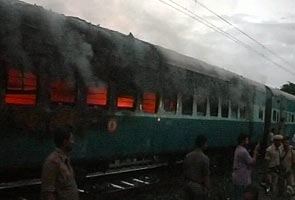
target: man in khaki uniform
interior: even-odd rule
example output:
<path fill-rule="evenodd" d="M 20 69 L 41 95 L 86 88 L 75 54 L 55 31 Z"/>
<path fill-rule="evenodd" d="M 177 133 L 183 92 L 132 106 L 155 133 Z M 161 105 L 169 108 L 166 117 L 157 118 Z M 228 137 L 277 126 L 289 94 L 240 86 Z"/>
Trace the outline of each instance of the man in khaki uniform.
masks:
<path fill-rule="evenodd" d="M 71 128 L 68 127 L 64 129 L 59 129 L 55 131 L 54 136 L 55 136 L 54 141 L 56 146 L 56 150 L 52 152 L 46 160 L 43 166 L 41 181 L 41 192 L 42 200 L 77 200 L 79 199 L 78 195 L 78 191 L 75 179 L 74 174 L 68 155 L 72 149 L 74 142 L 74 140 Z"/>
<path fill-rule="evenodd" d="M 202 152 L 207 148 L 207 138 L 203 135 L 198 135 L 195 142 L 196 144 L 196 149 L 188 154 L 186 156 L 184 160 L 184 171 L 185 185 L 184 190 L 185 196 L 185 200 L 206 200 L 208 195 L 208 191 L 210 187 L 209 176 L 210 176 L 209 165 L 209 161 L 208 157 Z"/>
<path fill-rule="evenodd" d="M 282 152 L 281 142 L 283 138 L 284 137 L 280 135 L 276 135 L 272 138 L 274 139 L 274 143 L 266 149 L 265 160 L 266 158 L 267 164 L 267 178 L 268 182 L 272 188 L 273 193 L 275 194 L 277 191 L 278 176 L 279 170 L 280 160 L 281 150 Z"/>
<path fill-rule="evenodd" d="M 283 140 L 283 145 L 281 157 L 281 165 L 283 166 L 284 172 L 283 172 L 287 181 L 287 184 L 291 186 L 293 186 L 295 185 L 294 180 L 293 168 L 295 165 L 294 150 L 290 147 L 291 139 L 287 136 L 285 136 Z"/>

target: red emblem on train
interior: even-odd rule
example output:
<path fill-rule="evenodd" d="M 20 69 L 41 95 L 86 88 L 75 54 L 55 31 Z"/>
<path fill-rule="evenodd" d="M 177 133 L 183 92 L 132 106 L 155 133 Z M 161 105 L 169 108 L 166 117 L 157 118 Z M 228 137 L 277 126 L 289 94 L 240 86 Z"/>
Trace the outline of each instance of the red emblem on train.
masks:
<path fill-rule="evenodd" d="M 111 118 L 108 120 L 107 127 L 108 132 L 113 133 L 116 131 L 118 125 L 117 124 L 117 120 L 115 118 Z"/>

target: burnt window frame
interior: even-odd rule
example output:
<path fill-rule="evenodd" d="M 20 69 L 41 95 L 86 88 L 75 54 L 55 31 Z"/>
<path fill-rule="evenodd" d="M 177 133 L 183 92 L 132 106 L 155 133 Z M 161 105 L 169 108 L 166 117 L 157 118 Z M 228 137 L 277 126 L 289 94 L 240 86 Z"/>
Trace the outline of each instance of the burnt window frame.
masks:
<path fill-rule="evenodd" d="M 154 115 L 158 113 L 159 112 L 160 102 L 160 96 L 157 92 L 151 91 L 143 91 L 141 94 L 140 109 L 141 112 L 145 114 L 152 115 Z M 145 112 L 144 109 L 144 94 L 147 93 L 151 93 L 155 94 L 155 112 L 153 113 L 149 112 Z"/>
<path fill-rule="evenodd" d="M 3 104 L 8 106 L 25 107 L 36 107 L 38 102 L 38 90 L 39 86 L 38 79 L 38 74 L 32 70 L 30 71 L 25 71 L 22 69 L 21 69 L 14 67 L 7 67 L 5 73 L 5 91 L 3 95 Z M 34 96 L 34 103 L 32 104 L 11 103 L 8 103 L 6 102 L 7 94 L 11 94 L 11 95 L 15 94 L 22 95 L 30 95 Z M 10 69 L 18 71 L 19 74 L 20 72 L 21 78 L 21 88 L 20 90 L 14 89 L 10 89 L 8 88 L 9 76 L 9 70 L 12 70 Z M 30 73 L 35 76 L 35 80 L 36 84 L 35 85 L 35 89 L 26 91 L 25 88 L 25 75 L 26 73 Z"/>
<path fill-rule="evenodd" d="M 233 119 L 239 119 L 239 108 L 238 103 L 231 101 L 230 106 L 231 113 L 230 118 Z M 233 111 L 234 109 L 233 108 L 237 109 L 235 111 L 236 115 L 234 117 L 233 113 L 235 113 Z"/>
<path fill-rule="evenodd" d="M 164 91 L 162 94 L 162 99 L 161 97 L 162 104 L 162 108 L 163 112 L 175 115 L 177 114 L 178 99 L 178 95 L 177 93 L 169 94 L 167 94 L 169 93 Z M 172 110 L 166 110 L 166 104 L 165 99 L 167 96 L 169 100 L 169 98 L 171 99 L 175 99 L 175 104 L 174 108 L 176 109 Z"/>
<path fill-rule="evenodd" d="M 273 109 L 272 112 L 272 122 L 277 122 L 277 110 Z"/>
<path fill-rule="evenodd" d="M 192 95 L 182 94 L 181 97 L 181 106 L 182 104 L 181 111 L 181 115 L 190 116 L 192 116 L 194 112 L 193 113 L 194 103 L 194 95 Z M 185 112 L 184 114 L 184 101 L 185 97 L 187 101 L 188 98 L 191 102 L 189 103 L 192 104 L 187 107 L 190 107 L 189 112 Z"/>
<path fill-rule="evenodd" d="M 208 115 L 208 108 L 207 110 L 208 104 L 208 97 L 202 96 L 203 97 L 198 97 L 195 99 L 196 107 L 197 110 L 196 115 L 200 117 L 204 117 Z M 199 109 L 200 106 L 204 112 L 200 112 Z M 204 111 L 203 109 L 204 107 Z"/>
<path fill-rule="evenodd" d="M 101 84 L 101 86 L 104 86 L 103 88 L 106 88 L 106 103 L 105 105 L 89 104 L 88 102 L 88 98 L 89 86 L 86 87 L 86 106 L 89 108 L 99 109 L 104 110 L 108 110 L 109 106 L 109 100 L 110 94 L 109 96 L 110 90 L 109 84 L 105 83 L 107 84 Z M 100 86 L 100 85 L 94 85 L 96 86 Z"/>
<path fill-rule="evenodd" d="M 119 89 L 117 89 L 115 97 L 115 102 L 114 107 L 115 105 L 115 109 L 117 112 L 126 111 L 135 112 L 137 109 L 137 104 L 138 100 L 137 93 L 136 91 L 130 89 L 130 90 L 125 89 L 124 91 L 124 89 L 120 91 L 117 90 Z M 133 107 L 129 108 L 130 107 L 118 107 L 118 97 L 120 96 L 124 97 L 125 96 L 129 96 L 133 97 Z"/>
<path fill-rule="evenodd" d="M 284 112 L 285 114 L 285 122 L 288 123 L 290 122 L 290 113 L 286 111 Z"/>
<path fill-rule="evenodd" d="M 220 99 L 220 103 L 221 109 L 220 108 L 221 112 L 221 115 L 220 113 L 221 118 L 226 118 L 224 119 L 229 118 L 230 118 L 230 111 L 229 113 L 230 109 L 230 100 L 228 99 Z M 227 116 L 223 116 L 223 112 L 224 114 L 223 110 L 223 106 L 226 105 L 227 105 Z M 227 104 L 223 104 L 226 102 L 227 102 Z"/>
<path fill-rule="evenodd" d="M 219 98 L 217 97 L 213 97 L 215 98 L 210 97 L 209 100 L 209 105 L 210 109 L 209 116 L 212 117 L 218 117 L 219 115 Z M 213 98 L 214 100 L 218 100 L 216 101 L 218 102 L 214 101 L 214 105 L 212 102 Z M 212 108 L 214 108 L 214 111 L 218 110 L 216 111 L 218 112 L 213 112 Z M 212 107 L 213 106 L 215 107 Z"/>
<path fill-rule="evenodd" d="M 75 106 L 78 102 L 78 85 L 77 87 L 78 82 L 77 78 L 74 76 L 73 75 L 73 80 L 70 79 L 69 77 L 65 77 L 65 78 L 58 77 L 54 79 L 52 78 L 54 77 L 50 77 L 49 82 L 49 91 L 48 89 L 49 95 L 49 101 L 50 105 L 56 106 L 54 105 L 63 106 Z M 53 81 L 57 81 L 58 80 L 67 81 L 71 82 L 72 81 L 73 91 L 73 102 L 60 102 L 52 101 L 51 98 L 52 98 L 51 95 L 52 85 Z"/>
<path fill-rule="evenodd" d="M 239 112 L 238 110 L 239 114 L 239 119 L 244 120 L 248 119 L 247 118 L 247 105 L 241 105 L 237 106 L 239 107 Z M 242 114 L 243 112 L 243 116 Z"/>

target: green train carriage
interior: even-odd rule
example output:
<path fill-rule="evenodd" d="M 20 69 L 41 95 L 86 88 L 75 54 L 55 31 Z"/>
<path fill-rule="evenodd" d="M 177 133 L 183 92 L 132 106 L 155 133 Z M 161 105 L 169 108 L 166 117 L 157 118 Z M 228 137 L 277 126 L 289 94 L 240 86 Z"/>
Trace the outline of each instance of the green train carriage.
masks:
<path fill-rule="evenodd" d="M 119 159 L 157 156 L 163 158 L 181 156 L 193 148 L 195 135 L 204 134 L 209 138 L 209 147 L 221 149 L 235 146 L 237 137 L 240 132 L 248 132 L 254 142 L 261 140 L 271 127 L 283 128 L 289 136 L 294 130 L 294 97 L 252 81 L 199 60 L 182 55 L 170 50 L 138 40 L 132 34 L 126 35 L 90 24 L 82 20 L 53 13 L 42 8 L 17 1 L 0 1 L 0 18 L 4 21 L 0 25 L 0 103 L 1 148 L 0 155 L 1 161 L 0 165 L 1 181 L 23 178 L 24 171 L 28 177 L 37 176 L 44 159 L 54 147 L 51 132 L 55 128 L 70 124 L 74 127 L 76 143 L 72 156 L 73 162 L 83 168 L 108 163 Z M 278 117 L 277 112 L 284 113 Z"/>

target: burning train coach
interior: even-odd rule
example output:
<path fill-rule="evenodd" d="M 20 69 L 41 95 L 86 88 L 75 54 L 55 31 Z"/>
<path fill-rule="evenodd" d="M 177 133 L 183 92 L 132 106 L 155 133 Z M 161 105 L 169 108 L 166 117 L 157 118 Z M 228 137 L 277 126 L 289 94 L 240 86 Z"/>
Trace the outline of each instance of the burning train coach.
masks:
<path fill-rule="evenodd" d="M 76 143 L 72 157 L 74 162 L 84 167 L 93 166 L 119 159 L 152 156 L 164 157 L 182 155 L 194 147 L 194 139 L 197 134 L 204 134 L 208 137 L 210 148 L 223 148 L 235 146 L 238 134 L 242 132 L 250 133 L 252 141 L 261 140 L 272 127 L 286 135 L 295 134 L 295 97 L 280 91 L 255 82 L 201 61 L 155 45 L 136 39 L 132 34 L 126 35 L 94 25 L 74 17 L 69 17 L 45 10 L 41 7 L 13 0 L 0 0 L 0 123 L 1 131 L 0 170 L 2 181 L 14 179 L 25 171 L 39 171 L 44 159 L 53 148 L 52 135 L 51 130 L 68 125 L 73 125 Z"/>

